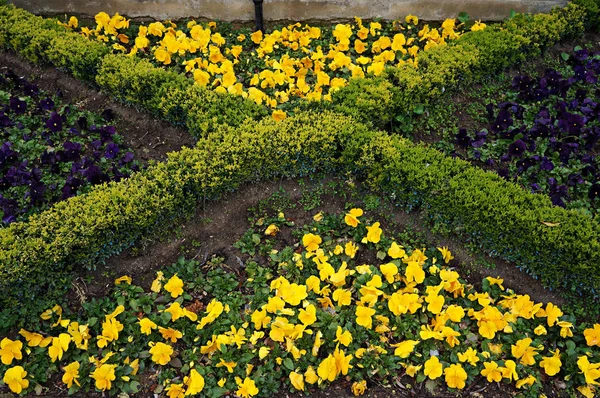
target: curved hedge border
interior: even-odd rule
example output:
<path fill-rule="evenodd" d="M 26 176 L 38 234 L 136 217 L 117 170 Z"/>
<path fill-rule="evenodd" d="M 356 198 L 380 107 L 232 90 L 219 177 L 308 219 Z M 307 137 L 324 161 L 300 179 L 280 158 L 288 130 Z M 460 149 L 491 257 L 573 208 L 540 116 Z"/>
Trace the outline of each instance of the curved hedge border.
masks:
<path fill-rule="evenodd" d="M 467 33 L 443 46 L 434 47 L 422 53 L 418 60 L 418 70 L 409 65 L 399 67 L 387 68 L 384 74 L 377 78 L 351 79 L 348 85 L 335 92 L 332 96 L 332 103 L 320 102 L 319 106 L 324 109 L 331 109 L 354 117 L 358 120 L 382 128 L 391 123 L 396 115 L 410 113 L 418 105 L 427 105 L 444 93 L 459 86 L 466 86 L 487 75 L 491 75 L 528 58 L 538 56 L 542 50 L 555 44 L 562 39 L 578 37 L 583 34 L 587 15 L 584 8 L 571 3 L 563 8 L 557 8 L 548 14 L 527 15 L 519 14 L 497 26 L 488 26 L 485 30 Z"/>
<path fill-rule="evenodd" d="M 552 206 L 548 198 L 528 193 L 494 174 L 481 170 L 463 161 L 446 157 L 438 151 L 413 144 L 403 139 L 372 130 L 347 117 L 330 113 L 303 113 L 279 123 L 266 119 L 260 122 L 249 121 L 236 128 L 222 126 L 199 142 L 197 148 L 170 154 L 168 161 L 155 165 L 125 181 L 101 186 L 89 193 L 58 204 L 48 211 L 32 217 L 28 223 L 15 223 L 0 231 L 0 288 L 6 291 L 28 281 L 37 279 L 50 270 L 80 264 L 90 267 L 129 246 L 145 235 L 172 224 L 190 211 L 201 196 L 215 197 L 222 192 L 234 189 L 243 183 L 276 176 L 292 176 L 319 171 L 350 171 L 363 175 L 370 186 L 396 198 L 400 205 L 424 208 L 433 221 L 458 230 L 483 249 L 513 261 L 540 278 L 546 286 L 567 288 L 580 294 L 597 295 L 600 284 L 600 225 L 577 212 Z M 547 227 L 542 221 L 558 223 L 557 227 Z"/>

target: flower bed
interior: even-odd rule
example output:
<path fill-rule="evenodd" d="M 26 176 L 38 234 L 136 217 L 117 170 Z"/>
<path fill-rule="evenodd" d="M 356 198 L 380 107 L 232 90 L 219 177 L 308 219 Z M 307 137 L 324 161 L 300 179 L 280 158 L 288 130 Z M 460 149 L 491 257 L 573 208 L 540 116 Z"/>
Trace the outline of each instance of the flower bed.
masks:
<path fill-rule="evenodd" d="M 315 171 L 355 173 L 375 190 L 389 193 L 404 209 L 422 208 L 436 229 L 456 232 L 484 250 L 516 263 L 519 267 L 539 278 L 545 286 L 566 288 L 572 296 L 597 297 L 600 275 L 597 265 L 599 225 L 587 216 L 553 207 L 548 199 L 526 193 L 520 188 L 462 162 L 444 157 L 441 153 L 371 130 L 350 118 L 329 112 L 299 113 L 283 121 L 257 120 L 266 115 L 262 106 L 232 95 L 215 93 L 174 72 L 153 66 L 149 61 L 123 55 L 109 55 L 106 46 L 66 31 L 52 20 L 45 20 L 9 6 L 0 8 L 0 45 L 15 50 L 37 63 L 43 61 L 68 70 L 79 77 L 94 80 L 116 96 L 138 103 L 177 123 L 184 123 L 200 139 L 197 148 L 170 155 L 170 159 L 124 181 L 93 189 L 86 195 L 61 203 L 23 223 L 14 223 L 0 232 L 0 283 L 9 293 L 2 297 L 5 309 L 0 315 L 15 320 L 28 304 L 51 286 L 59 286 L 58 279 L 77 266 L 90 268 L 146 237 L 169 228 L 190 213 L 199 198 L 214 198 L 246 182 L 276 176 L 306 175 Z M 566 36 L 581 33 L 584 15 L 581 8 L 572 6 L 534 17 L 515 16 L 500 28 L 471 32 L 445 46 L 433 47 L 421 55 L 418 67 L 391 68 L 375 79 L 351 79 L 348 85 L 335 92 L 331 103 L 323 101 L 310 104 L 319 111 L 323 105 L 383 127 L 401 110 L 412 110 L 416 103 L 426 103 L 447 90 L 539 52 L 542 43 L 551 44 Z M 25 307 L 13 306 L 17 302 L 25 302 Z"/>
<path fill-rule="evenodd" d="M 302 102 L 298 104 L 311 109 L 333 109 L 380 128 L 389 127 L 396 117 L 428 103 L 442 93 L 462 82 L 467 83 L 492 72 L 504 68 L 529 57 L 538 55 L 540 50 L 555 43 L 562 38 L 581 35 L 586 15 L 583 8 L 571 4 L 563 9 L 558 9 L 549 14 L 538 14 L 533 17 L 517 15 L 500 26 L 467 33 L 445 45 L 434 46 L 420 55 L 418 68 L 408 65 L 387 68 L 385 73 L 376 78 L 354 78 L 332 95 L 332 101 Z M 0 29 L 0 46 L 15 50 L 34 62 L 44 61 L 70 70 L 77 76 L 93 81 L 119 98 L 142 105 L 174 123 L 185 124 L 195 137 L 205 136 L 221 123 L 238 126 L 246 116 L 257 120 L 264 116 L 265 108 L 249 100 L 204 89 L 178 73 L 155 67 L 148 61 L 126 55 L 106 55 L 111 49 L 101 43 L 87 39 L 78 34 L 66 31 L 53 20 L 45 20 L 13 7 L 2 7 L 0 14 L 3 23 Z M 240 109 L 237 115 L 232 114 L 231 107 Z M 114 23 L 123 23 L 123 19 L 116 18 Z"/>
<path fill-rule="evenodd" d="M 518 295 L 504 288 L 502 279 L 487 277 L 478 292 L 450 266 L 453 256 L 447 248 L 410 248 L 383 231 L 379 223 L 368 219 L 360 208 L 338 215 L 317 213 L 311 225 L 295 226 L 282 215 L 262 220 L 235 245 L 243 252 L 257 253 L 246 260 L 244 277 L 225 272 L 218 257 L 205 264 L 199 273 L 199 262 L 181 260 L 159 273 L 148 291 L 134 285 L 128 275 L 116 279 L 112 295 L 86 303 L 81 314 L 69 314 L 57 305 L 41 314 L 43 322 L 41 330 L 20 330 L 18 338 L 2 338 L 0 372 L 6 385 L 15 393 L 24 394 L 58 374 L 69 393 L 92 390 L 115 393 L 163 393 L 172 398 L 193 395 L 216 397 L 234 393 L 242 397 L 270 396 L 281 391 L 281 383 L 291 390 L 309 391 L 344 377 L 351 382 L 354 395 L 363 395 L 368 384 L 393 378 L 411 384 L 429 381 L 430 390 L 458 392 L 478 382 L 500 382 L 534 398 L 542 394 L 544 384 L 560 381 L 569 389 L 593 398 L 600 375 L 600 324 L 582 325 L 555 305 L 535 303 L 526 295 Z M 280 231 L 291 227 L 299 242 L 290 247 L 278 240 Z M 139 385 L 142 378 L 154 386 Z"/>
<path fill-rule="evenodd" d="M 468 16 L 461 15 L 460 20 L 446 19 L 438 29 L 419 22 L 418 17 L 410 15 L 401 20 L 390 22 L 372 22 L 365 24 L 357 17 L 354 23 L 318 27 L 297 23 L 263 32 L 252 32 L 249 28 L 233 29 L 228 24 L 200 23 L 193 20 L 176 24 L 170 21 L 154 22 L 147 25 L 130 24 L 129 20 L 117 13 L 111 16 L 102 11 L 95 16 L 96 26 L 79 26 L 78 18 L 72 17 L 62 25 L 91 39 L 106 43 L 118 54 L 126 54 L 150 60 L 154 66 L 168 65 L 169 69 L 188 75 L 199 85 L 223 93 L 238 95 L 277 110 L 272 113 L 275 118 L 285 117 L 286 111 L 292 111 L 301 98 L 311 101 L 331 100 L 331 93 L 347 84 L 350 78 L 381 75 L 387 66 L 417 65 L 420 52 L 459 38 L 464 31 L 477 31 L 485 29 L 485 24 L 468 20 Z"/>
<path fill-rule="evenodd" d="M 134 159 L 134 155 L 123 146 L 121 137 L 116 132 L 114 126 L 107 125 L 100 115 L 82 111 L 73 106 L 62 104 L 60 98 L 51 96 L 26 80 L 9 71 L 0 76 L 0 124 L 2 128 L 0 136 L 0 215 L 4 224 L 26 220 L 28 216 L 48 208 L 51 204 L 88 191 L 91 185 L 112 181 L 118 181 L 129 176 L 131 172 L 139 170 L 139 165 Z"/>
<path fill-rule="evenodd" d="M 600 138 L 600 127 L 597 116 L 598 65 L 600 57 L 585 50 L 577 50 L 573 56 L 563 55 L 569 62 L 564 70 L 548 70 L 537 78 L 521 74 L 513 79 L 512 91 L 507 92 L 503 101 L 496 104 L 490 103 L 487 107 L 489 128 L 474 133 L 461 128 L 455 138 L 456 144 L 469 159 L 479 161 L 494 168 L 502 176 L 526 186 L 534 192 L 540 192 L 549 195 L 554 205 L 595 213 L 597 205 L 595 200 L 600 194 L 597 178 L 597 143 Z"/>

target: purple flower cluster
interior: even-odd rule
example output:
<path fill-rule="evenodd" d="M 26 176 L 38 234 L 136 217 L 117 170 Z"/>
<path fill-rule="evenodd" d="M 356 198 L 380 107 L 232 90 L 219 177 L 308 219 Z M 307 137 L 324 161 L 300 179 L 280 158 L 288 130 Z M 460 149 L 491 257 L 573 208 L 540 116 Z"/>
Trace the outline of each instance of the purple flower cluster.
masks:
<path fill-rule="evenodd" d="M 54 203 L 86 191 L 91 185 L 112 181 L 118 181 L 129 176 L 131 172 L 139 170 L 139 165 L 134 159 L 134 155 L 121 144 L 121 137 L 117 135 L 114 126 L 104 125 L 101 116 L 58 103 L 60 99 L 50 97 L 35 85 L 9 71 L 0 76 L 0 217 L 3 225 L 24 219 L 29 215 L 45 208 Z M 104 115 L 112 116 L 110 110 Z"/>
<path fill-rule="evenodd" d="M 527 185 L 532 191 L 547 193 L 555 205 L 565 207 L 571 202 L 576 207 L 594 208 L 594 200 L 600 196 L 600 171 L 596 157 L 600 138 L 600 89 L 597 84 L 600 73 L 600 56 L 579 49 L 570 57 L 568 67 L 563 73 L 556 70 L 547 70 L 542 76 L 535 78 L 525 75 L 516 76 L 512 82 L 512 92 L 507 93 L 507 97 L 513 100 L 487 105 L 486 110 L 490 128 L 472 134 L 461 128 L 455 137 L 455 144 L 463 149 L 473 159 L 483 162 L 503 177 Z"/>

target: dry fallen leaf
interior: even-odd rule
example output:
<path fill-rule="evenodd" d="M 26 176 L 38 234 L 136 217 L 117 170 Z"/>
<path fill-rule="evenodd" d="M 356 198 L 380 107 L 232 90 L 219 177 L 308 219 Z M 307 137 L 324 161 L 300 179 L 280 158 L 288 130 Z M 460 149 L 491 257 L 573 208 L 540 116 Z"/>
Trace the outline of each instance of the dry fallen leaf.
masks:
<path fill-rule="evenodd" d="M 560 225 L 560 223 L 553 223 L 549 222 L 541 221 L 541 223 L 547 226 L 551 227 L 555 227 Z"/>

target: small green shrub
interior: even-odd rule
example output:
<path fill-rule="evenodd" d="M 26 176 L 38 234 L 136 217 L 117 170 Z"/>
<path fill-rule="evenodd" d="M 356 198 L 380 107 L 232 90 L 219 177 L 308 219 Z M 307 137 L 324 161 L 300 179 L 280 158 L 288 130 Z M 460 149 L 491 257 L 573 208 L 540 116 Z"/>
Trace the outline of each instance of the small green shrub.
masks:
<path fill-rule="evenodd" d="M 14 223 L 0 231 L 0 289 L 8 293 L 1 299 L 6 303 L 16 302 L 24 293 L 18 288 L 37 281 L 41 292 L 52 278 L 52 273 L 80 266 L 91 268 L 145 236 L 167 229 L 191 212 L 198 198 L 214 198 L 245 183 L 280 176 L 290 177 L 307 175 L 317 170 L 327 172 L 349 172 L 362 177 L 372 189 L 384 192 L 405 209 L 423 208 L 433 223 L 460 234 L 486 251 L 514 262 L 552 288 L 565 288 L 576 294 L 594 295 L 600 287 L 600 225 L 585 215 L 552 206 L 548 197 L 532 194 L 492 173 L 486 172 L 463 161 L 447 157 L 433 149 L 411 143 L 398 137 L 371 130 L 350 118 L 332 113 L 300 113 L 281 122 L 266 118 L 260 122 L 249 120 L 237 127 L 216 124 L 214 131 L 199 140 L 196 148 L 186 148 L 170 155 L 167 162 L 156 164 L 126 180 L 97 187 L 88 194 L 69 199 L 40 214 L 31 217 L 27 223 Z M 556 227 L 547 227 L 542 221 L 557 223 Z"/>
<path fill-rule="evenodd" d="M 465 46 L 471 46 L 477 50 L 478 63 L 479 65 L 477 69 L 473 71 L 474 77 L 479 78 L 487 75 L 487 76 L 523 61 L 528 57 L 537 55 L 537 52 L 529 53 L 523 49 L 528 49 L 530 44 L 530 39 L 517 34 L 513 34 L 505 30 L 493 27 L 489 27 L 482 31 L 466 33 L 461 40 Z"/>
<path fill-rule="evenodd" d="M 537 14 L 533 15 L 519 14 L 504 23 L 504 28 L 513 33 L 518 34 L 530 40 L 531 45 L 535 48 L 542 49 L 550 47 L 558 42 L 562 39 L 567 39 L 579 37 L 582 35 L 585 29 L 586 9 L 570 2 L 565 8 L 555 8 L 550 14 Z"/>
<path fill-rule="evenodd" d="M 160 104 L 160 113 L 168 120 L 174 121 L 179 124 L 184 124 L 191 135 L 197 138 L 204 137 L 220 125 L 240 126 L 247 118 L 257 120 L 269 115 L 265 106 L 258 105 L 252 101 L 227 94 L 220 94 L 194 84 L 190 85 L 185 85 L 180 82 L 175 81 L 164 84 L 159 90 Z"/>
<path fill-rule="evenodd" d="M 96 83 L 101 87 L 112 95 L 125 102 L 137 104 L 147 107 L 151 111 L 158 112 L 158 105 L 160 102 L 157 95 L 162 85 L 170 82 L 177 81 L 184 85 L 191 85 L 191 81 L 178 73 L 155 67 L 148 60 L 142 60 L 126 55 L 115 55 L 111 54 L 104 57 L 100 68 L 96 77 Z"/>
<path fill-rule="evenodd" d="M 104 44 L 97 42 L 91 42 L 85 38 L 75 33 L 67 32 L 67 33 L 56 35 L 46 52 L 46 56 L 49 62 L 60 68 L 64 68 L 71 72 L 77 78 L 91 82 L 94 82 L 97 73 L 103 58 L 111 51 Z"/>
<path fill-rule="evenodd" d="M 578 5 L 582 7 L 586 10 L 587 15 L 586 22 L 586 28 L 597 32 L 600 28 L 600 2 L 597 0 L 573 0 L 573 3 Z"/>
<path fill-rule="evenodd" d="M 467 84 L 491 72 L 497 71 L 536 55 L 542 50 L 565 38 L 579 37 L 584 32 L 585 9 L 571 3 L 567 7 L 553 10 L 551 14 L 538 14 L 533 16 L 520 14 L 504 23 L 503 28 L 489 27 L 482 31 L 466 33 L 460 38 L 442 46 L 434 47 L 422 53 L 418 60 L 418 68 L 406 65 L 386 69 L 386 73 L 379 78 L 369 78 L 343 88 L 333 96 L 333 109 L 356 118 L 363 122 L 369 122 L 373 117 L 375 126 L 382 127 L 381 121 L 391 120 L 390 115 L 410 114 L 416 105 L 430 104 L 437 97 L 461 84 Z M 367 93 L 378 93 L 378 98 L 388 99 L 391 92 L 393 96 L 393 101 L 380 101 L 377 112 L 369 111 L 369 101 L 357 101 L 361 94 L 356 92 L 359 87 Z M 393 86 L 382 84 L 382 78 L 388 80 Z"/>
<path fill-rule="evenodd" d="M 366 79 L 362 78 L 358 79 L 351 79 L 348 85 L 334 92 L 332 96 L 333 108 L 336 111 L 353 117 L 358 120 L 371 122 L 374 127 L 381 128 L 385 128 L 388 123 L 392 120 L 396 113 L 395 104 L 396 92 L 396 87 L 389 81 L 383 77 L 377 77 Z"/>

